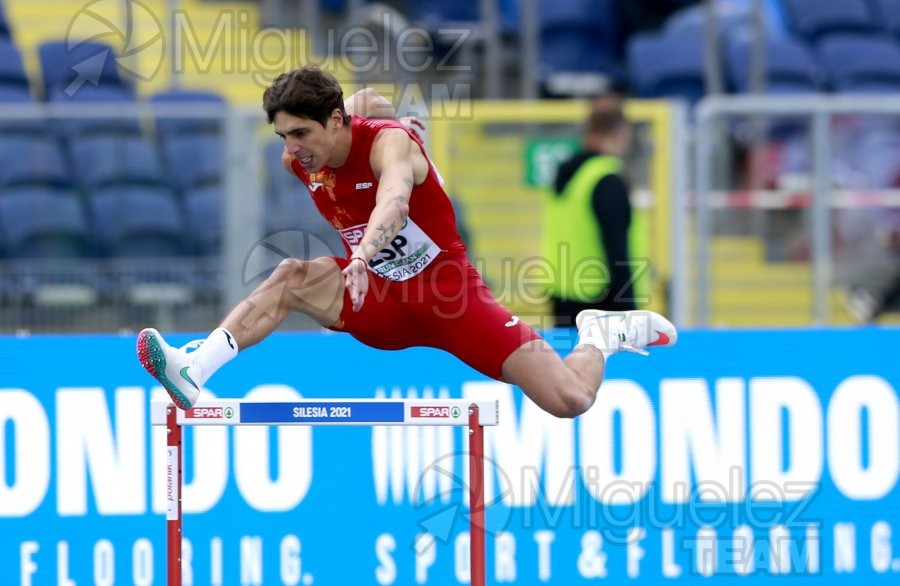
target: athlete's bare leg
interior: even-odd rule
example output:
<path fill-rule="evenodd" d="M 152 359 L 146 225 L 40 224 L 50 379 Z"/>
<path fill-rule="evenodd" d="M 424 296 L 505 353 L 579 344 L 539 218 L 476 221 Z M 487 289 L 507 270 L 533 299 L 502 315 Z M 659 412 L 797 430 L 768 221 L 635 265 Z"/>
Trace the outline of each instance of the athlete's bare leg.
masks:
<path fill-rule="evenodd" d="M 343 306 L 344 278 L 339 267 L 331 257 L 322 257 L 311 261 L 285 259 L 263 283 L 229 313 L 221 325 L 235 337 L 239 348 L 243 349 L 256 344 L 273 332 L 290 312 L 303 312 L 325 327 L 337 322 Z"/>
<path fill-rule="evenodd" d="M 502 369 L 504 380 L 519 386 L 532 401 L 544 410 L 557 417 L 575 417 L 585 412 L 593 405 L 605 371 L 605 359 L 599 349 L 585 345 L 579 346 L 563 360 L 543 339 L 536 339 L 516 349 L 504 362 Z"/>
<path fill-rule="evenodd" d="M 178 407 L 188 409 L 198 401 L 201 388 L 213 373 L 235 356 L 239 350 L 256 344 L 273 332 L 290 312 L 303 312 L 327 327 L 336 322 L 342 310 L 345 284 L 344 276 L 333 258 L 325 257 L 310 261 L 287 259 L 281 262 L 270 277 L 233 309 L 222 323 L 221 327 L 217 328 L 190 353 L 184 348 L 176 348 L 169 345 L 155 329 L 149 328 L 140 331 L 137 342 L 137 353 L 143 367 L 160 382 Z"/>
<path fill-rule="evenodd" d="M 606 359 L 621 350 L 646 354 L 647 346 L 671 346 L 677 342 L 677 328 L 667 319 L 654 311 L 641 310 L 622 312 L 609 312 L 598 310 L 584 310 L 577 315 L 578 341 L 572 353 L 563 361 L 542 338 L 518 347 L 504 362 L 502 372 L 505 379 L 518 385 L 538 406 L 558 417 L 574 417 L 588 410 L 594 403 L 604 374 Z"/>

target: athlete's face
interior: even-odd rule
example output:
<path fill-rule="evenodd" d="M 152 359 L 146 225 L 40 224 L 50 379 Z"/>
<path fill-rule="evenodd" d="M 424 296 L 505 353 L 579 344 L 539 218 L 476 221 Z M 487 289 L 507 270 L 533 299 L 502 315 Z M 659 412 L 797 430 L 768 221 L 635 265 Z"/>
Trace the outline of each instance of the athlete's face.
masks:
<path fill-rule="evenodd" d="M 340 110 L 335 110 L 326 122 L 324 127 L 317 121 L 302 117 L 298 117 L 284 112 L 277 112 L 274 119 L 274 127 L 276 134 L 284 139 L 285 151 L 296 159 L 310 173 L 318 172 L 325 165 L 336 166 L 342 162 L 338 160 L 342 150 L 339 145 L 339 139 L 338 132 L 343 126 Z"/>

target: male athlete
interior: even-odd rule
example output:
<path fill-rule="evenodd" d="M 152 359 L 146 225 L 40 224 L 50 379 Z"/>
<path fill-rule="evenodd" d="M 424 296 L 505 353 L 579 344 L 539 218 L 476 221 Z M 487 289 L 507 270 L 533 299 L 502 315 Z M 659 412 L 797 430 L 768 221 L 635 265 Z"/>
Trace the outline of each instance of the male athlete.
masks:
<path fill-rule="evenodd" d="M 385 350 L 427 345 L 447 351 L 487 376 L 518 385 L 537 405 L 557 417 L 575 417 L 592 406 L 603 376 L 606 358 L 620 350 L 642 352 L 644 347 L 673 345 L 678 335 L 675 328 L 666 318 L 649 311 L 614 313 L 591 310 L 578 315 L 579 342 L 573 352 L 563 361 L 538 334 L 497 302 L 465 255 L 449 200 L 417 134 L 396 121 L 367 119 L 352 113 L 370 114 L 372 103 L 383 107 L 385 101 L 371 91 L 355 95 L 345 106 L 342 89 L 334 77 L 311 65 L 280 75 L 264 93 L 263 104 L 269 121 L 284 142 L 284 167 L 306 185 L 320 213 L 341 233 L 348 257 L 323 257 L 310 260 L 287 259 L 246 299 L 240 303 L 194 352 L 169 346 L 154 328 L 139 333 L 136 350 L 143 367 L 165 387 L 176 405 L 185 410 L 197 402 L 201 388 L 211 375 L 240 351 L 259 342 L 275 330 L 289 312 L 301 311 L 331 330 L 346 332 L 368 345 Z"/>

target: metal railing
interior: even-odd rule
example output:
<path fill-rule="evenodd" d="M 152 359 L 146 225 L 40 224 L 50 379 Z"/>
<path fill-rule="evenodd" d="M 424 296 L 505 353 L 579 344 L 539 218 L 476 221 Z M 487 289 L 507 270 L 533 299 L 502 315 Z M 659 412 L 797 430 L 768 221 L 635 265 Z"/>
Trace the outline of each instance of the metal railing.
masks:
<path fill-rule="evenodd" d="M 840 205 L 833 182 L 835 157 L 832 151 L 832 124 L 837 116 L 848 115 L 871 116 L 889 116 L 893 120 L 900 120 L 900 106 L 895 97 L 850 95 L 834 96 L 806 96 L 777 97 L 748 96 L 708 97 L 698 104 L 695 114 L 694 188 L 693 201 L 678 204 L 677 231 L 687 238 L 690 214 L 696 212 L 696 252 L 691 260 L 687 246 L 679 245 L 675 252 L 678 267 L 673 285 L 678 306 L 674 312 L 680 316 L 694 315 L 693 322 L 704 327 L 710 325 L 713 304 L 712 245 L 714 238 L 714 210 L 721 206 L 722 194 L 716 184 L 721 182 L 721 170 L 716 163 L 735 121 L 748 119 L 754 124 L 766 124 L 763 118 L 773 121 L 787 117 L 793 125 L 800 121 L 810 127 L 811 163 L 809 188 L 802 190 L 808 196 L 812 308 L 810 324 L 821 325 L 832 323 L 831 291 L 835 284 L 834 234 L 832 228 L 833 210 Z M 872 205 L 872 190 L 866 190 L 866 198 L 857 198 L 861 206 Z M 891 198 L 880 198 L 881 204 L 887 207 L 899 207 Z M 844 198 L 853 201 L 860 191 L 843 191 Z M 688 306 L 692 289 L 695 293 L 693 313 Z M 761 209 L 768 206 L 750 202 L 749 208 Z"/>

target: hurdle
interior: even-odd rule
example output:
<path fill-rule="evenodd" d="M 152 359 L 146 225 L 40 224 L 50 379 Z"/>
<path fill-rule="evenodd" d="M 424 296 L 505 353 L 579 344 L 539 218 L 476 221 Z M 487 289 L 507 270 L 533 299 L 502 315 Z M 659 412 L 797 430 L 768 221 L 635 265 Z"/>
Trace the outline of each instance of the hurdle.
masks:
<path fill-rule="evenodd" d="M 372 426 L 389 425 L 414 426 L 468 426 L 469 444 L 468 462 L 470 479 L 469 493 L 470 511 L 470 585 L 485 586 L 486 570 L 484 503 L 484 427 L 498 425 L 499 402 L 495 401 L 472 401 L 460 399 L 354 399 L 304 400 L 289 402 L 265 402 L 242 400 L 216 400 L 195 405 L 192 409 L 184 411 L 167 402 L 153 402 L 151 406 L 151 424 L 167 427 L 166 489 L 167 501 L 167 586 L 182 586 L 182 546 L 183 528 L 182 501 L 183 427 L 201 425 L 237 426 L 242 425 Z"/>

